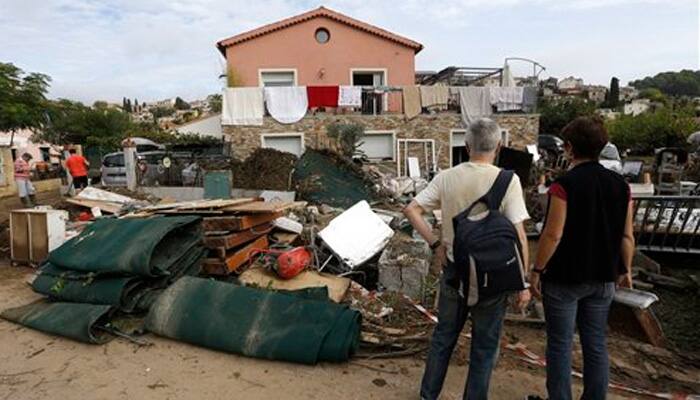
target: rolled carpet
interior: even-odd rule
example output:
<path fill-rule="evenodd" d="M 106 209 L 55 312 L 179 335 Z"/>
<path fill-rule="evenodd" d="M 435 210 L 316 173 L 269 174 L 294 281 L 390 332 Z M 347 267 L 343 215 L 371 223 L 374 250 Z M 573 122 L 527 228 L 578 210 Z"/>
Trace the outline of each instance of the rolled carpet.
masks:
<path fill-rule="evenodd" d="M 136 275 L 150 277 L 167 275 L 169 267 L 189 251 L 190 247 L 182 245 L 201 240 L 201 231 L 198 225 L 200 218 L 196 216 L 178 216 L 142 219 L 100 219 L 86 227 L 84 231 L 50 253 L 48 262 L 64 269 L 99 274 L 103 273 Z"/>
<path fill-rule="evenodd" d="M 346 361 L 356 350 L 359 343 L 361 317 L 359 313 L 345 306 L 326 301 L 314 300 L 289 294 L 240 286 L 201 278 L 183 277 L 163 292 L 151 307 L 146 318 L 146 329 L 160 335 L 206 347 L 253 357 L 310 364 L 320 361 Z"/>
<path fill-rule="evenodd" d="M 108 325 L 112 309 L 110 306 L 72 303 L 55 303 L 40 301 L 18 307 L 4 310 L 0 315 L 4 319 L 44 332 L 67 337 L 81 342 L 97 344 L 106 342 L 112 338 L 104 328 Z"/>

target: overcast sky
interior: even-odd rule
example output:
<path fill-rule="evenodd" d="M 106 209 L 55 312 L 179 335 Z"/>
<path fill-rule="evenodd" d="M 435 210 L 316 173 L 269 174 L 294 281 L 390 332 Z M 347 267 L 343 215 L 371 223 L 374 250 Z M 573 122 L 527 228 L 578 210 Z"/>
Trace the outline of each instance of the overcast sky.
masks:
<path fill-rule="evenodd" d="M 218 40 L 322 5 L 421 42 L 426 48 L 417 55 L 417 69 L 438 70 L 450 65 L 498 67 L 508 55 L 536 59 L 548 69 L 542 76 L 565 77 L 571 75 L 582 77 L 588 83 L 608 84 L 614 74 L 625 84 L 630 80 L 668 70 L 699 69 L 699 0 L 329 0 L 324 3 L 305 0 L 0 0 L 0 61 L 13 63 L 27 71 L 44 72 L 52 77 L 51 97 L 64 97 L 91 103 L 95 100 L 121 101 L 123 96 L 147 101 L 177 96 L 192 100 L 220 91 L 223 60 L 214 46 Z M 523 64 L 513 68 L 518 76 L 531 71 Z"/>

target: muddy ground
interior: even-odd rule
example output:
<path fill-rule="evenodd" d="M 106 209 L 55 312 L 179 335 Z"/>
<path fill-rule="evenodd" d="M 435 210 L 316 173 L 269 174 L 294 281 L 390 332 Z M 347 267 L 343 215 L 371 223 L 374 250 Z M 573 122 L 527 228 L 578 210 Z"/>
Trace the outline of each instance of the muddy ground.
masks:
<path fill-rule="evenodd" d="M 152 344 L 144 348 L 119 339 L 100 346 L 83 344 L 37 332 L 0 319 L 0 399 L 86 398 L 117 399 L 145 398 L 154 399 L 226 398 L 247 399 L 416 399 L 423 366 L 423 355 L 387 360 L 356 358 L 347 363 L 307 366 L 253 359 L 205 349 L 151 335 L 143 337 Z M 518 399 L 530 394 L 544 395 L 544 374 L 542 368 L 523 363 L 514 352 L 504 350 L 492 380 L 492 399 Z M 0 309 L 20 305 L 39 297 L 29 289 L 26 281 L 31 277 L 32 269 L 12 267 L 0 262 Z M 468 340 L 463 339 L 448 373 L 443 399 L 460 399 L 465 377 Z M 505 334 L 507 341 L 525 343 L 535 352 L 542 355 L 544 334 L 541 328 L 507 324 Z M 613 349 L 613 372 L 635 362 L 614 344 Z M 645 381 L 643 387 L 671 389 L 679 386 Z M 641 398 L 616 392 L 609 398 Z M 576 392 L 580 391 L 580 382 L 576 381 Z M 697 376 L 684 378 L 700 380 Z M 577 364 L 581 356 L 577 353 Z"/>

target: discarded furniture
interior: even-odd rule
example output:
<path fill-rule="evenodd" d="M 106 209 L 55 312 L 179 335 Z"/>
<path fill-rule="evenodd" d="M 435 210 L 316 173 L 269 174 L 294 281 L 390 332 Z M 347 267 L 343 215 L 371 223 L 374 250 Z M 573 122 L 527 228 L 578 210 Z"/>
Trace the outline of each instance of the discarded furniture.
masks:
<path fill-rule="evenodd" d="M 640 250 L 692 254 L 700 254 L 700 196 L 633 196 L 634 206 L 634 229 L 637 246 Z"/>
<path fill-rule="evenodd" d="M 658 320 L 650 308 L 651 305 L 659 300 L 657 296 L 653 293 L 635 289 L 618 288 L 615 294 L 613 303 L 611 307 L 609 321 L 612 329 L 647 342 L 660 347 L 664 347 L 667 343 L 664 333 Z"/>
<path fill-rule="evenodd" d="M 319 232 L 319 236 L 346 268 L 346 271 L 351 270 L 367 261 L 378 253 L 382 251 L 394 234 L 393 230 L 376 214 L 372 211 L 367 201 L 361 201 L 350 208 L 332 220 L 327 227 Z"/>
<path fill-rule="evenodd" d="M 44 261 L 50 252 L 65 242 L 66 223 L 68 215 L 67 211 L 59 210 L 21 209 L 10 212 L 10 226 L 11 260 L 17 263 L 23 263 L 38 264 Z"/>

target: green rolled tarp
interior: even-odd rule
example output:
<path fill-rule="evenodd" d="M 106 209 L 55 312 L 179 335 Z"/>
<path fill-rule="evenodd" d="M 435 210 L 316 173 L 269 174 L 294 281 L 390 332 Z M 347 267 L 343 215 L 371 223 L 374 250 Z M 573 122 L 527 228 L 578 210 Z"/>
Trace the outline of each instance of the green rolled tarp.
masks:
<path fill-rule="evenodd" d="M 67 270 L 48 263 L 43 266 L 39 274 L 32 284 L 32 288 L 37 292 L 57 301 L 107 305 L 117 306 L 123 312 L 145 311 L 150 304 L 145 299 L 147 293 L 156 290 L 162 290 L 175 280 L 185 275 L 197 275 L 201 261 L 206 255 L 206 249 L 194 245 L 195 243 L 185 243 L 183 247 L 189 251 L 167 269 L 168 275 L 155 278 L 146 278 L 132 275 L 124 276 Z"/>
<path fill-rule="evenodd" d="M 4 319 L 44 332 L 62 336 L 86 343 L 100 344 L 109 340 L 113 337 L 108 334 L 105 328 L 109 322 L 112 311 L 111 306 L 70 303 L 56 303 L 44 301 L 39 301 L 22 306 L 5 310 L 0 315 Z"/>
<path fill-rule="evenodd" d="M 146 318 L 146 330 L 160 335 L 206 347 L 253 357 L 310 364 L 320 361 L 342 362 L 348 360 L 356 350 L 359 343 L 361 317 L 359 312 L 331 302 L 309 299 L 309 292 L 301 297 L 289 294 L 240 286 L 228 283 L 192 277 L 183 277 L 163 292 L 151 307 Z"/>
<path fill-rule="evenodd" d="M 200 218 L 196 216 L 178 216 L 143 219 L 100 219 L 87 226 L 82 233 L 50 253 L 48 262 L 64 269 L 99 274 L 103 273 L 136 275 L 151 277 L 166 275 L 170 266 L 190 249 L 182 246 L 183 243 L 202 236 L 197 226 Z"/>

